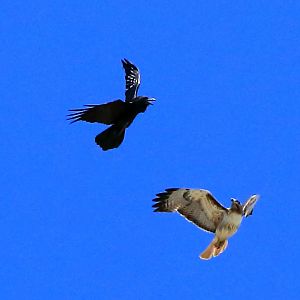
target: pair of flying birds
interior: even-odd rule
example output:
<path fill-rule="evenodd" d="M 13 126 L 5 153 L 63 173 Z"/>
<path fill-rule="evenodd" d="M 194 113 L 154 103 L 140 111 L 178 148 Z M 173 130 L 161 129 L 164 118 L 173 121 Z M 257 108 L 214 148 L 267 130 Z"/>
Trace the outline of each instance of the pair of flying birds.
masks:
<path fill-rule="evenodd" d="M 153 205 L 155 212 L 177 212 L 188 220 L 204 230 L 215 234 L 214 238 L 207 248 L 200 254 L 200 258 L 207 259 L 217 256 L 225 250 L 228 244 L 228 238 L 232 236 L 238 229 L 241 223 L 243 217 L 247 217 L 252 214 L 255 205 L 259 197 L 258 195 L 252 195 L 243 205 L 237 200 L 232 198 L 231 208 L 224 208 L 213 196 L 209 191 L 200 189 L 170 188 L 161 193 L 157 194 L 157 197 L 153 201 L 157 202 Z M 119 99 L 105 104 L 95 105 L 85 105 L 85 109 L 71 109 L 67 119 L 73 123 L 79 121 L 84 121 L 92 123 L 101 123 L 111 126 L 96 136 L 95 141 L 104 151 L 119 147 L 124 139 L 126 129 L 129 127 L 139 113 L 144 113 L 149 105 L 151 105 L 155 99 L 144 96 L 136 96 L 140 85 L 140 72 L 136 66 L 125 58 L 122 62 L 125 73 L 126 88 L 125 95 L 125 102 Z"/>

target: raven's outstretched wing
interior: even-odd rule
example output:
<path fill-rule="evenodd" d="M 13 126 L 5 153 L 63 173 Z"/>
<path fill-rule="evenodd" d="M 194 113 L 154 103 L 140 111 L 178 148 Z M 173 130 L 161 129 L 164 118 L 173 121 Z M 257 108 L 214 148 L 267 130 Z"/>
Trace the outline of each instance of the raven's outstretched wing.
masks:
<path fill-rule="evenodd" d="M 153 205 L 155 212 L 172 212 L 176 211 L 193 223 L 202 229 L 210 232 L 214 232 L 222 219 L 224 215 L 228 210 L 224 207 L 214 198 L 210 192 L 206 190 L 202 190 L 177 188 L 173 188 L 169 189 L 166 189 L 165 192 L 157 194 L 157 198 L 152 201 L 158 202 Z"/>
<path fill-rule="evenodd" d="M 140 83 L 140 73 L 137 67 L 131 63 L 131 62 L 126 59 L 122 60 L 123 67 L 125 71 L 125 77 L 126 85 L 125 98 L 126 102 L 129 102 L 133 99 L 137 97 L 137 94 Z"/>
<path fill-rule="evenodd" d="M 127 104 L 121 100 L 118 100 L 104 104 L 98 105 L 85 105 L 86 108 L 78 109 L 72 109 L 68 111 L 72 112 L 67 116 L 67 120 L 69 120 L 73 123 L 79 121 L 85 121 L 93 123 L 96 122 L 105 124 L 109 125 L 117 122 L 122 114 L 124 114 L 126 110 Z"/>

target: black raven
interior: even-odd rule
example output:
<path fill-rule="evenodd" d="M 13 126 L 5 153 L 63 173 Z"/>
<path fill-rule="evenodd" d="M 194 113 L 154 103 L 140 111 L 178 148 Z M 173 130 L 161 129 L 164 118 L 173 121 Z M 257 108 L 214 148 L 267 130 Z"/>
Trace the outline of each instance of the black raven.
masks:
<path fill-rule="evenodd" d="M 86 108 L 78 109 L 72 109 L 68 111 L 72 112 L 67 116 L 71 123 L 79 121 L 85 121 L 93 123 L 96 122 L 106 124 L 111 126 L 96 136 L 95 141 L 104 151 L 118 147 L 122 142 L 124 138 L 126 128 L 128 128 L 138 114 L 146 112 L 147 107 L 156 99 L 143 96 L 137 96 L 138 89 L 140 84 L 140 72 L 136 66 L 126 59 L 122 60 L 122 62 L 125 73 L 126 88 L 125 95 L 125 102 L 119 99 L 105 104 L 97 105 L 84 105 Z"/>

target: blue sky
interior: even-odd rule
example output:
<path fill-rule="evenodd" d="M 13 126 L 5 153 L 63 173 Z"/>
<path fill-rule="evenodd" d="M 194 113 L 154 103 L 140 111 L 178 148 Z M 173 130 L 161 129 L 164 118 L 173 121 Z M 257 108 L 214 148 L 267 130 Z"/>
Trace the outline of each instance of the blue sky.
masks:
<path fill-rule="evenodd" d="M 1 299 L 216 299 L 283 299 L 296 299 L 299 293 L 299 248 L 298 230 L 299 220 L 300 124 L 299 45 L 300 5 L 295 1 L 172 1 L 87 1 L 5 1 L 1 4 L 0 19 L 1 28 L 0 125 L 2 162 L 0 216 L 0 295 Z M 262 196 L 252 217 L 245 220 L 237 234 L 229 240 L 228 249 L 219 257 L 208 262 L 199 260 L 198 255 L 213 238 L 175 214 L 154 214 L 151 208 L 153 196 L 168 187 L 188 187 L 209 189 L 224 206 L 230 205 L 230 196 L 243 200 L 256 192 Z M 64 120 L 68 109 L 92 103 L 102 103 L 124 97 L 124 75 L 120 59 L 126 57 L 141 69 L 142 81 L 139 94 L 154 97 L 158 100 L 144 115 L 140 115 L 126 133 L 125 141 L 119 149 L 103 152 L 94 142 L 94 136 L 104 129 L 104 125 L 81 123 L 70 125 Z"/>

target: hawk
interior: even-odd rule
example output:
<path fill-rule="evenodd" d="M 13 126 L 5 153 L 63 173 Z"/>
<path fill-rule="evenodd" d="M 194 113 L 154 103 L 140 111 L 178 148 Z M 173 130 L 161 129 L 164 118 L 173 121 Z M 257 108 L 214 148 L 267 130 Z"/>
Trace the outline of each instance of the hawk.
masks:
<path fill-rule="evenodd" d="M 104 151 L 119 147 L 124 139 L 126 127 L 127 129 L 139 113 L 144 113 L 149 105 L 152 104 L 155 99 L 144 96 L 136 96 L 140 85 L 140 73 L 137 67 L 128 60 L 126 59 L 121 60 L 125 73 L 125 79 L 126 83 L 125 90 L 125 102 L 119 99 L 108 103 L 97 105 L 85 105 L 85 108 L 68 110 L 72 113 L 67 115 L 67 120 L 69 120 L 73 123 L 79 121 L 84 121 L 92 123 L 96 122 L 111 126 L 96 136 L 95 141 Z"/>
<path fill-rule="evenodd" d="M 205 231 L 214 233 L 214 238 L 207 248 L 200 254 L 200 258 L 207 260 L 219 255 L 225 250 L 228 244 L 227 239 L 237 232 L 243 217 L 247 217 L 252 214 L 254 206 L 259 198 L 259 195 L 253 195 L 243 204 L 233 198 L 231 199 L 232 203 L 230 208 L 223 207 L 214 197 L 209 191 L 201 189 L 175 188 L 170 188 L 156 195 L 154 207 L 154 212 L 176 212 L 176 211 L 188 220 Z"/>

